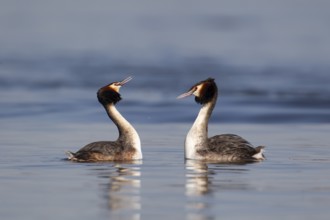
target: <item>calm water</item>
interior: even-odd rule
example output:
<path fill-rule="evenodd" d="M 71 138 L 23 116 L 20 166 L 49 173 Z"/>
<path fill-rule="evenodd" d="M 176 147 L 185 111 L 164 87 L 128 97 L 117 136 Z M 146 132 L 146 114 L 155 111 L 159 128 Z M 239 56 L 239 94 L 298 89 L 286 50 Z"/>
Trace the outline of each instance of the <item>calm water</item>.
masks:
<path fill-rule="evenodd" d="M 276 1 L 265 0 L 237 1 L 168 1 L 162 3 L 141 1 L 127 3 L 114 1 L 82 1 L 71 3 L 67 1 L 11 1 L 1 0 L 0 5 L 0 183 L 0 219 L 163 219 L 328 219 L 330 215 L 330 148 L 328 138 L 330 130 L 330 88 L 329 59 L 330 55 L 329 2 L 324 0 Z M 176 100 L 176 96 L 186 91 L 193 84 L 210 76 L 215 78 L 220 90 L 220 97 L 211 121 L 210 134 L 237 133 L 257 145 L 266 145 L 267 161 L 246 165 L 206 164 L 183 160 L 183 140 L 199 109 L 192 99 Z M 141 136 L 144 160 L 134 164 L 94 163 L 74 163 L 64 160 L 64 150 L 76 150 L 90 142 L 98 140 L 115 140 L 117 131 L 96 99 L 96 91 L 105 84 L 123 79 L 130 75 L 135 78 L 121 90 L 123 98 L 117 108 L 134 124 Z"/>
<path fill-rule="evenodd" d="M 93 218 L 104 219 L 152 219 L 156 218 L 191 219 L 238 219 L 245 217 L 256 219 L 327 219 L 330 213 L 328 207 L 330 203 L 330 162 L 329 158 L 330 150 L 326 140 L 330 130 L 330 125 L 252 125 L 248 124 L 222 125 L 215 124 L 210 127 L 211 131 L 240 133 L 255 144 L 267 143 L 267 160 L 261 163 L 242 165 L 206 164 L 191 161 L 184 163 L 182 137 L 190 125 L 186 124 L 136 125 L 141 134 L 145 159 L 141 163 L 131 164 L 97 163 L 74 163 L 63 160 L 65 149 L 75 149 L 92 140 L 99 140 L 105 137 L 115 138 L 113 126 L 99 124 L 86 127 L 79 124 L 65 124 L 47 127 L 47 123 L 39 122 L 37 128 L 28 129 L 24 124 L 13 131 L 11 127 L 5 132 L 1 133 L 2 145 L 1 170 L 0 174 L 1 186 L 0 214 L 3 219 L 59 219 L 89 219 Z M 13 133 L 19 137 L 13 138 Z"/>

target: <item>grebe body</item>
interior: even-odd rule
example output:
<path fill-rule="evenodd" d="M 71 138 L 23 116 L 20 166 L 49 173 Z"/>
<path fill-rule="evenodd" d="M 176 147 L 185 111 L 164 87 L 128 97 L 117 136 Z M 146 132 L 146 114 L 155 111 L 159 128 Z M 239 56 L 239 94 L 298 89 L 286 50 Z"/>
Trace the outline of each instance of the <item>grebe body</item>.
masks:
<path fill-rule="evenodd" d="M 66 152 L 69 160 L 80 162 L 107 161 L 119 161 L 138 160 L 142 159 L 142 155 L 140 139 L 137 132 L 134 128 L 120 113 L 115 107 L 116 103 L 120 101 L 121 97 L 119 93 L 119 89 L 125 84 L 133 78 L 129 77 L 124 80 L 120 82 L 115 82 L 110 84 L 103 87 L 98 90 L 97 95 L 99 101 L 104 107 L 109 117 L 114 123 L 117 127 L 119 132 L 119 138 L 115 141 L 100 141 L 91 143 L 85 146 L 75 153 L 70 152 Z"/>
<path fill-rule="evenodd" d="M 209 119 L 216 104 L 218 93 L 217 86 L 213 78 L 209 78 L 196 84 L 187 92 L 177 97 L 182 98 L 192 95 L 196 96 L 194 100 L 202 106 L 194 123 L 188 133 L 185 139 L 185 159 L 191 159 L 212 161 L 223 162 L 248 162 L 264 160 L 264 154 L 263 156 L 264 146 L 255 147 L 242 137 L 234 134 L 224 134 L 218 135 L 208 138 L 208 125 Z"/>

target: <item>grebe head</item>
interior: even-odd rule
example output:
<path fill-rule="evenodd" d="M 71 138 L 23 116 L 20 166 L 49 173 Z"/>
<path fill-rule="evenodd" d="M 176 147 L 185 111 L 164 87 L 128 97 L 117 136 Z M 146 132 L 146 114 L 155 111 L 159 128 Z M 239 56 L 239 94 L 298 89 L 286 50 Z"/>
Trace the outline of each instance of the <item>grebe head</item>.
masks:
<path fill-rule="evenodd" d="M 177 97 L 179 99 L 187 97 L 191 95 L 194 95 L 195 97 L 195 101 L 200 104 L 205 104 L 211 101 L 217 94 L 217 87 L 215 82 L 213 78 L 209 78 L 205 80 L 198 83 L 191 87 L 189 91 L 185 93 L 184 93 Z"/>
<path fill-rule="evenodd" d="M 119 82 L 114 82 L 107 85 L 103 87 L 98 90 L 97 95 L 99 102 L 104 105 L 109 104 L 115 104 L 121 100 L 121 96 L 119 92 L 120 88 L 132 79 L 131 75 L 130 77 L 127 78 Z"/>

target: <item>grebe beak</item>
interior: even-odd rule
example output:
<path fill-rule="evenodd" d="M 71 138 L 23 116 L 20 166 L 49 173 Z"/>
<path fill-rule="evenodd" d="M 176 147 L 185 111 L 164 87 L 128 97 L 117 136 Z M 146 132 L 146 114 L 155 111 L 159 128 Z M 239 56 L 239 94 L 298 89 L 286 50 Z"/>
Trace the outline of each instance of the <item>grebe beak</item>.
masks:
<path fill-rule="evenodd" d="M 196 88 L 194 88 L 189 91 L 178 96 L 177 99 L 180 99 L 193 95 L 196 90 Z"/>
<path fill-rule="evenodd" d="M 123 86 L 124 85 L 128 82 L 132 80 L 133 78 L 134 77 L 130 76 L 118 83 L 119 86 Z"/>

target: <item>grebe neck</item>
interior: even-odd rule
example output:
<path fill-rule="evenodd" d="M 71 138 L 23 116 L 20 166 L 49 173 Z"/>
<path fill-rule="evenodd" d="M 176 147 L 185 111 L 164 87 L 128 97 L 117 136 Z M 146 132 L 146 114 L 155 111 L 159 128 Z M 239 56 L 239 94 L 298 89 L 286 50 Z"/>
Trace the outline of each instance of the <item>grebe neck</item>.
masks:
<path fill-rule="evenodd" d="M 202 105 L 197 117 L 194 122 L 186 137 L 185 144 L 185 154 L 186 158 L 193 158 L 193 155 L 196 150 L 201 149 L 207 147 L 208 141 L 208 123 L 217 100 L 217 92 L 212 99 L 208 102 Z"/>
<path fill-rule="evenodd" d="M 117 127 L 119 132 L 119 136 L 117 141 L 118 141 L 123 144 L 123 147 L 132 147 L 141 152 L 141 147 L 139 135 L 132 125 L 126 120 L 116 108 L 114 104 L 111 103 L 104 106 L 108 115 Z"/>

